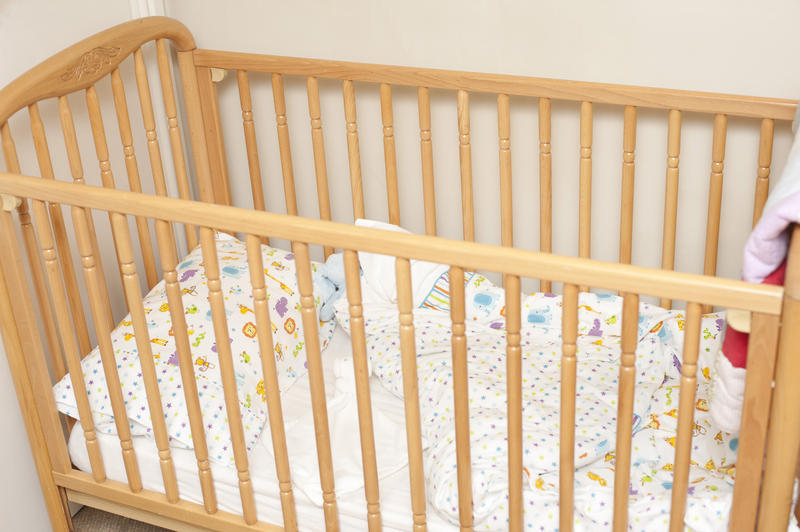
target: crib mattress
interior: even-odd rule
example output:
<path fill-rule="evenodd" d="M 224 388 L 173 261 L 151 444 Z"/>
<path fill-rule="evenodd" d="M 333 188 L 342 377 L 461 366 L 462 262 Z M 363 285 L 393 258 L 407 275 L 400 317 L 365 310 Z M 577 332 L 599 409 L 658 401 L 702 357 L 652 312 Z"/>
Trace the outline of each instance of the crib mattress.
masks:
<path fill-rule="evenodd" d="M 672 447 L 675 434 L 674 414 L 678 393 L 677 382 L 668 378 L 654 396 L 652 411 L 642 423 L 647 425 L 636 432 L 632 445 L 631 499 L 629 510 L 630 530 L 666 529 L 669 520 Z M 732 495 L 733 469 L 720 471 L 719 454 L 724 445 L 728 453 L 737 442 L 728 435 L 715 434 L 710 428 L 704 408 L 709 390 L 708 368 L 701 366 L 697 398 L 696 427 L 692 456 L 691 486 L 687 506 L 686 525 L 695 530 L 717 530 L 726 528 Z M 575 470 L 575 530 L 590 530 L 609 526 L 613 499 L 613 465 L 601 462 Z M 266 428 L 249 458 L 259 520 L 281 524 L 282 516 L 269 432 Z M 407 530 L 412 526 L 408 468 L 402 467 L 380 480 L 380 500 L 384 530 Z M 543 477 L 535 489 L 524 489 L 526 529 L 546 529 L 549 521 L 557 526 L 559 497 L 551 484 L 553 478 Z M 341 494 L 338 470 L 336 476 L 340 523 L 343 530 L 366 530 L 366 506 L 363 488 Z M 194 452 L 185 449 L 172 449 L 181 498 L 202 504 Z M 153 440 L 145 436 L 136 436 L 134 443 L 145 489 L 163 492 L 158 456 Z M 241 506 L 234 469 L 212 463 L 219 508 L 240 515 Z M 337 393 L 333 368 L 337 362 L 351 355 L 349 337 L 339 326 L 323 356 L 327 396 L 331 401 Z M 293 421 L 305 417 L 311 408 L 308 380 L 306 376 L 283 395 L 282 407 L 289 432 Z M 404 420 L 403 402 L 371 377 L 372 411 L 393 420 L 402 431 Z M 301 530 L 324 530 L 323 509 L 300 489 L 294 489 L 298 522 Z M 126 478 L 117 437 L 98 433 L 108 478 L 124 482 Z M 77 424 L 69 440 L 69 451 L 75 466 L 84 471 L 91 470 L 82 432 Z M 457 530 L 456 526 L 428 504 L 429 530 Z M 342 452 L 360 453 L 357 432 L 349 443 L 334 442 L 334 464 L 343 460 Z M 385 440 L 377 449 L 379 458 L 402 453 L 405 461 L 405 447 L 396 445 L 387 446 Z M 476 529 L 501 530 L 507 525 L 498 518 L 477 524 Z M 290 451 L 292 467 L 303 459 Z M 304 462 L 316 462 L 316 455 L 309 453 Z"/>

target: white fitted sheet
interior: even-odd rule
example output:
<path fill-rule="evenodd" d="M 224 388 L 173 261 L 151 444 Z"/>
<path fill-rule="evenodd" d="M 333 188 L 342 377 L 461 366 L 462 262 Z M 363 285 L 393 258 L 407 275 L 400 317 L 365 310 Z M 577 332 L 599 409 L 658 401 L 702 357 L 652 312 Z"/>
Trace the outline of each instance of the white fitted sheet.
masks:
<path fill-rule="evenodd" d="M 250 472 L 254 488 L 258 520 L 279 524 L 283 522 L 269 428 L 265 427 L 258 444 L 249 457 Z M 383 526 L 385 530 L 410 530 L 412 523 L 408 469 L 404 467 L 380 480 L 380 499 Z M 193 450 L 171 448 L 172 456 L 176 469 L 180 498 L 191 502 L 202 503 L 202 495 L 197 474 L 197 464 Z M 133 440 L 144 488 L 153 491 L 164 492 L 155 440 L 145 436 L 136 436 Z M 235 469 L 211 463 L 219 509 L 241 515 L 241 505 Z M 364 488 L 346 493 L 337 493 L 341 530 L 367 530 Z M 323 354 L 327 400 L 331 400 L 335 392 L 334 360 L 351 356 L 349 336 L 338 325 L 333 338 Z M 308 374 L 282 396 L 282 407 L 287 427 L 311 410 Z M 373 409 L 404 427 L 403 401 L 389 392 L 373 377 L 370 382 Z M 97 433 L 107 475 L 110 479 L 125 482 L 126 477 L 117 436 Z M 295 486 L 294 493 L 299 529 L 304 530 L 324 530 L 324 511 Z M 75 466 L 84 471 L 91 471 L 83 432 L 77 423 L 69 439 L 69 452 Z M 428 507 L 428 523 L 430 531 L 456 529 Z M 348 448 L 361 459 L 357 433 L 352 443 L 333 442 L 334 465 L 342 458 L 335 451 Z M 379 468 L 381 463 L 381 455 L 397 454 L 397 448 L 383 446 L 377 449 Z M 292 455 L 290 449 L 290 464 L 299 458 Z M 316 461 L 315 455 L 308 459 Z"/>

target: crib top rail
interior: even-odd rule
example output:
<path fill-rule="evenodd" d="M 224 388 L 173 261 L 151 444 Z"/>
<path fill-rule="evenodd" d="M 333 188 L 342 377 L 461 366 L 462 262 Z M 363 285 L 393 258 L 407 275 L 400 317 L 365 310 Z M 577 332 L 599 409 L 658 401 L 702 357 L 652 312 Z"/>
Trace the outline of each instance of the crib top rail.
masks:
<path fill-rule="evenodd" d="M 176 20 L 165 17 L 149 17 L 121 24 L 96 34 L 69 47 L 36 66 L 0 90 L 0 124 L 5 123 L 8 118 L 22 108 L 44 99 L 65 95 L 91 86 L 99 80 L 113 71 L 122 61 L 146 42 L 162 38 L 170 39 L 179 51 L 192 51 L 196 46 L 193 36 L 185 26 Z"/>
<path fill-rule="evenodd" d="M 798 102 L 793 100 L 613 84 L 553 79 L 511 75 L 493 74 L 315 59 L 199 49 L 193 53 L 196 66 L 337 79 L 511 95 L 645 107 L 779 120 L 790 120 L 794 118 Z"/>
<path fill-rule="evenodd" d="M 773 315 L 780 315 L 783 296 L 783 287 L 756 284 L 707 276 L 614 263 L 428 236 L 388 232 L 344 224 L 239 208 L 47 180 L 15 174 L 0 172 L 0 193 L 50 202 L 200 226 L 208 226 L 211 219 L 215 229 L 364 251 L 426 261 L 441 262 L 445 249 L 448 263 L 468 269 L 495 271 L 502 265 L 502 273 L 530 277 L 539 277 L 572 284 L 590 284 L 594 287 L 679 300 L 693 301 Z"/>

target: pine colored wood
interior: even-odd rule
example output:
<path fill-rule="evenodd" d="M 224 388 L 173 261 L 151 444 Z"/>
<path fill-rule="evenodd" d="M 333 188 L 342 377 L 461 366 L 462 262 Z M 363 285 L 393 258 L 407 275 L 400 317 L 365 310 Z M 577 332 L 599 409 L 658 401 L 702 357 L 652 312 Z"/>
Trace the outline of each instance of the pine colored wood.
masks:
<path fill-rule="evenodd" d="M 423 458 L 421 434 L 421 419 L 419 405 L 419 388 L 417 370 L 417 359 L 415 341 L 415 330 L 413 318 L 413 297 L 411 281 L 410 259 L 398 257 L 396 261 L 397 302 L 399 314 L 399 331 L 402 362 L 403 395 L 404 400 L 411 498 L 413 517 L 413 531 L 418 532 L 427 531 L 426 512 L 425 479 L 423 467 Z"/>
<path fill-rule="evenodd" d="M 297 215 L 297 203 L 291 153 L 290 147 L 288 125 L 286 113 L 284 89 L 282 76 L 274 73 L 271 78 L 278 136 L 287 213 L 291 215 Z"/>
<path fill-rule="evenodd" d="M 27 200 L 23 199 L 17 209 L 18 217 L 31 275 L 35 290 L 40 314 L 50 356 L 56 378 L 60 379 L 66 372 L 61 346 L 59 342 L 55 319 L 46 284 L 34 228 L 32 224 Z M 16 149 L 8 124 L 1 124 L 0 129 L 0 140 L 7 170 L 14 173 L 20 173 L 20 167 Z"/>
<path fill-rule="evenodd" d="M 682 357 L 680 391 L 675 448 L 674 468 L 670 517 L 670 532 L 684 531 L 685 527 L 684 522 L 688 485 L 693 432 L 694 428 L 694 416 L 697 381 L 696 375 L 701 327 L 701 304 L 688 301 L 686 309 L 686 323 L 684 331 L 684 337 Z"/>
<path fill-rule="evenodd" d="M 67 233 L 62 211 L 59 204 L 51 202 L 48 207 L 55 238 L 56 247 L 64 278 L 71 313 L 77 334 L 81 352 L 84 356 L 92 350 L 84 312 L 71 255 L 68 246 Z M 40 172 L 44 179 L 55 180 L 49 149 L 44 128 L 37 105 L 33 104 L 29 108 L 30 123 Z"/>
<path fill-rule="evenodd" d="M 192 52 L 177 52 L 178 60 L 182 85 L 182 91 L 194 163 L 194 173 L 197 184 L 200 200 L 209 203 L 214 203 L 216 180 L 212 175 L 208 144 L 205 131 L 197 71 L 194 64 L 194 56 Z M 166 76 L 162 70 L 162 85 Z"/>
<path fill-rule="evenodd" d="M 154 189 L 157 194 L 164 196 L 168 195 L 160 146 L 157 136 L 155 120 L 147 71 L 143 56 L 142 50 L 138 49 L 134 53 L 135 75 L 140 105 L 147 142 L 149 160 L 154 183 Z"/>
<path fill-rule="evenodd" d="M 66 96 L 61 96 L 58 98 L 61 127 L 64 138 L 71 173 L 73 178 L 73 182 L 77 184 L 85 184 L 84 173 L 82 165 L 77 137 L 71 110 Z M 92 244 L 95 251 L 95 256 L 100 257 L 99 245 L 97 239 L 97 235 L 93 218 L 91 215 L 87 221 L 92 239 Z M 100 274 L 102 278 L 106 279 L 102 261 L 98 261 L 97 266 Z M 109 305 L 107 312 L 110 317 L 113 314 L 110 305 L 110 300 L 106 294 L 105 298 L 109 300 Z M 101 288 L 106 288 L 104 284 Z"/>
<path fill-rule="evenodd" d="M 678 90 L 517 76 L 371 64 L 207 50 L 197 50 L 194 55 L 197 65 L 265 72 L 277 72 L 287 75 L 310 76 L 366 82 L 491 93 L 575 101 L 590 101 L 602 104 L 627 105 L 665 109 L 680 109 L 690 112 L 717 113 L 739 116 L 793 120 L 797 104 L 796 100 L 778 99 Z"/>
<path fill-rule="evenodd" d="M 226 205 L 232 205 L 230 185 L 228 174 L 224 139 L 222 130 L 217 88 L 216 84 L 212 80 L 210 69 L 205 67 L 195 67 L 203 125 L 205 132 L 205 138 L 208 144 L 208 158 L 211 171 L 215 202 Z"/>
<path fill-rule="evenodd" d="M 95 326 L 96 335 L 108 392 L 121 449 L 124 464 L 130 490 L 135 493 L 142 490 L 141 477 L 131 438 L 130 427 L 118 373 L 114 350 L 111 340 L 111 318 L 105 315 L 107 304 L 102 300 L 103 294 L 100 286 L 105 281 L 99 277 L 88 228 L 87 218 L 88 214 L 82 207 L 72 207 L 72 219 L 83 270 L 90 308 Z"/>
<path fill-rule="evenodd" d="M 307 85 L 308 101 L 315 169 L 319 212 L 320 220 L 331 220 L 331 213 L 330 198 L 327 175 L 327 167 L 324 146 L 324 141 L 321 118 L 321 109 L 320 105 L 318 81 L 316 77 L 307 77 Z M 326 260 L 335 250 L 329 246 L 324 246 L 324 256 Z"/>
<path fill-rule="evenodd" d="M 626 531 L 628 527 L 628 504 L 630 480 L 631 453 L 633 421 L 634 393 L 636 374 L 635 362 L 636 358 L 636 349 L 638 342 L 638 317 L 639 297 L 635 294 L 624 294 L 623 299 L 622 322 L 621 361 L 619 379 L 616 450 L 615 455 L 614 505 L 613 531 L 618 532 Z"/>
<path fill-rule="evenodd" d="M 387 195 L 389 216 L 389 222 L 393 224 L 400 225 L 400 212 L 397 167 L 394 134 L 391 86 L 387 84 L 380 84 L 381 113 L 383 129 L 384 153 L 386 176 Z"/>
<path fill-rule="evenodd" d="M 117 238 L 115 242 L 121 262 L 124 289 L 133 328 L 150 417 L 152 422 L 154 439 L 158 450 L 159 460 L 167 500 L 171 503 L 177 502 L 179 497 L 176 473 L 169 446 L 169 440 L 158 383 L 158 377 L 154 362 L 148 330 L 148 323 L 142 300 L 139 278 L 136 269 L 134 254 L 128 229 L 128 223 L 126 217 L 120 214 L 112 214 L 112 220 Z"/>
<path fill-rule="evenodd" d="M 72 499 L 75 491 L 109 501 L 122 504 L 135 511 L 134 518 L 144 517 L 146 512 L 161 516 L 167 516 L 180 522 L 201 528 L 234 532 L 281 532 L 281 527 L 264 523 L 249 525 L 243 522 L 241 515 L 220 511 L 212 515 L 205 513 L 201 505 L 182 500 L 173 504 L 164 501 L 163 494 L 153 491 L 145 490 L 137 494 L 131 494 L 122 483 L 110 480 L 98 485 L 86 474 L 80 471 L 74 470 L 66 474 L 54 474 L 57 484 L 68 488 Z"/>
<path fill-rule="evenodd" d="M 464 90 L 457 90 L 457 107 L 459 138 L 459 148 L 461 183 L 463 234 L 464 241 L 475 241 L 474 206 L 472 179 L 472 165 L 471 156 L 470 131 L 469 93 Z"/>
<path fill-rule="evenodd" d="M 755 193 L 755 200 L 753 218 L 753 226 L 755 226 L 761 216 L 769 191 L 769 185 L 770 167 L 772 158 L 772 154 L 774 131 L 774 120 L 766 118 L 761 121 L 757 175 Z"/>
<path fill-rule="evenodd" d="M 13 304 L 3 268 L 0 266 L 0 326 L 5 352 L 18 401 L 22 418 L 25 426 L 50 523 L 54 531 L 63 532 L 72 532 L 73 528 L 69 512 L 63 503 L 61 491 L 56 485 L 52 476 L 53 466 L 48 453 L 48 442 L 41 425 L 36 407 L 32 383 L 28 377 L 27 366 L 21 341 L 14 314 Z"/>
<path fill-rule="evenodd" d="M 506 275 L 504 279 L 506 310 L 506 362 L 507 384 L 508 459 L 509 499 L 509 531 L 521 532 L 523 525 L 523 508 L 522 485 L 524 472 L 522 462 L 523 450 L 522 439 L 523 435 L 522 422 L 522 353 L 520 344 L 521 338 L 520 331 L 521 325 L 520 310 L 521 304 L 520 277 L 515 275 Z"/>
<path fill-rule="evenodd" d="M 344 112 L 346 124 L 348 153 L 354 219 L 365 218 L 365 211 L 359 146 L 356 116 L 356 99 L 354 86 L 352 80 L 343 80 L 343 87 Z"/>
<path fill-rule="evenodd" d="M 664 217 L 662 245 L 662 270 L 674 270 L 678 198 L 680 141 L 681 133 L 681 112 L 673 109 L 669 111 L 666 182 Z M 671 309 L 671 299 L 661 297 L 660 306 L 667 309 Z"/>
<path fill-rule="evenodd" d="M 119 70 L 115 69 L 111 74 L 111 83 L 116 112 L 130 189 L 133 193 L 142 191 L 138 165 L 133 145 L 133 139 L 124 86 Z M 137 216 L 136 223 L 148 287 L 152 288 L 158 281 L 158 274 L 156 270 L 152 244 L 147 220 Z"/>
<path fill-rule="evenodd" d="M 800 372 L 800 361 L 797 356 L 797 347 L 800 343 L 800 261 L 800 227 L 796 224 L 793 228 L 784 285 L 785 293 L 781 318 L 782 322 L 775 373 L 775 382 L 770 409 L 770 421 L 767 439 L 767 452 L 758 517 L 758 531 L 782 530 L 787 528 L 790 513 L 800 445 L 800 419 L 797 415 L 797 406 L 800 402 L 800 388 L 797 384 L 797 376 Z"/>
<path fill-rule="evenodd" d="M 583 101 L 580 108 L 580 160 L 579 169 L 580 173 L 579 196 L 579 256 L 587 258 L 591 257 L 591 203 L 592 181 L 592 149 L 593 119 L 592 102 Z M 588 286 L 582 285 L 579 290 L 587 292 Z"/>
<path fill-rule="evenodd" d="M 193 37 L 186 27 L 178 21 L 164 17 L 148 17 L 121 24 L 87 38 L 51 57 L 20 76 L 0 91 L 0 124 L 5 123 L 10 116 L 19 110 L 41 100 L 56 97 L 84 89 L 94 84 L 115 69 L 127 56 L 144 43 L 159 38 L 170 39 L 178 49 L 187 51 L 196 49 Z"/>
<path fill-rule="evenodd" d="M 56 319 L 75 398 L 94 481 L 103 482 L 106 477 L 99 444 L 96 437 L 94 424 L 80 362 L 84 354 L 77 342 L 75 332 L 69 318 L 70 312 L 66 287 L 60 271 L 53 233 L 50 227 L 49 217 L 44 202 L 32 201 L 32 210 L 42 256 L 52 299 Z"/>
<path fill-rule="evenodd" d="M 777 316 L 766 316 L 762 314 L 753 314 L 751 321 L 751 332 L 748 344 L 748 368 L 743 406 L 742 422 L 737 453 L 736 472 L 729 528 L 730 532 L 751 531 L 755 529 L 758 506 L 758 499 L 762 478 L 762 468 L 766 445 L 766 440 L 778 343 L 780 321 Z"/>
<path fill-rule="evenodd" d="M 167 120 L 171 150 L 178 189 L 179 197 L 183 199 L 191 199 L 191 192 L 189 184 L 183 147 L 183 138 L 178 123 L 171 68 L 171 60 L 168 55 L 166 41 L 159 38 L 156 42 L 159 74 Z M 194 249 L 197 245 L 197 239 L 196 228 L 188 225 L 184 227 L 187 241 L 188 249 Z"/>
<path fill-rule="evenodd" d="M 464 269 L 454 266 L 449 271 L 450 289 L 450 310 L 452 326 L 452 336 L 451 340 L 455 431 L 456 445 L 459 516 L 460 531 L 469 531 L 473 530 L 473 504 L 471 480 L 471 466 L 469 412 L 467 343 L 465 320 L 465 302 Z"/>
<path fill-rule="evenodd" d="M 212 229 L 200 226 L 199 233 L 208 290 L 208 299 L 211 310 L 215 341 L 217 347 L 219 366 L 232 445 L 235 465 L 238 475 L 238 484 L 242 506 L 244 521 L 248 524 L 254 524 L 257 520 L 253 486 L 250 476 L 247 453 L 237 392 L 235 370 L 233 362 L 223 293 L 221 289 L 220 272 L 214 233 Z"/>
<path fill-rule="evenodd" d="M 198 469 L 198 474 L 205 512 L 209 514 L 217 514 L 217 500 L 208 456 L 207 443 L 194 370 L 194 366 L 181 292 L 177 271 L 178 258 L 175 248 L 169 223 L 158 219 L 155 224 L 156 234 L 164 280 L 164 284 L 178 357 L 181 380 Z"/>
<path fill-rule="evenodd" d="M 404 234 L 317 220 L 154 196 L 142 196 L 124 191 L 112 191 L 90 186 L 83 187 L 0 172 L 0 192 L 44 201 L 55 200 L 67 204 L 153 218 L 166 218 L 173 222 L 199 225 L 212 218 L 219 230 L 260 235 L 268 229 L 271 237 L 355 249 L 393 256 L 399 249 L 415 260 L 441 262 L 444 249 L 449 260 L 469 270 L 496 270 L 499 263 L 506 274 L 525 276 L 531 272 L 554 281 L 576 284 L 591 282 L 594 287 L 679 300 L 698 299 L 717 306 L 738 308 L 773 315 L 780 314 L 783 291 L 780 287 L 651 268 L 548 254 L 532 251 L 409 234 Z"/>
<path fill-rule="evenodd" d="M 434 178 L 433 153 L 431 133 L 430 95 L 428 87 L 418 87 L 417 93 L 419 118 L 421 162 L 422 166 L 423 201 L 425 217 L 426 234 L 436 236 L 436 208 Z"/>
<path fill-rule="evenodd" d="M 721 113 L 714 116 L 714 127 L 712 151 L 712 159 L 709 191 L 708 214 L 706 231 L 704 273 L 712 276 L 716 275 L 716 268 L 719 239 L 720 217 L 721 213 L 723 174 L 727 125 L 727 117 Z M 703 312 L 710 312 L 712 308 L 708 305 L 704 305 Z"/>
<path fill-rule="evenodd" d="M 268 413 L 268 419 L 272 441 L 283 516 L 284 528 L 288 530 L 297 530 L 297 519 L 291 479 L 289 462 L 275 357 L 270 315 L 264 276 L 264 269 L 261 244 L 262 239 L 253 235 L 247 235 L 247 252 L 257 332 Z"/>
<path fill-rule="evenodd" d="M 381 531 L 381 521 L 379 487 L 370 391 L 368 358 L 366 352 L 365 324 L 363 314 L 360 277 L 360 269 L 357 252 L 352 250 L 344 250 L 344 262 L 350 319 L 350 334 L 352 347 L 358 409 L 360 435 L 363 473 L 367 506 L 367 521 L 370 532 Z"/>
<path fill-rule="evenodd" d="M 328 532 L 339 531 L 338 509 L 336 500 L 333 471 L 333 461 L 331 451 L 324 378 L 319 340 L 318 322 L 313 293 L 313 281 L 307 243 L 294 241 L 292 247 L 295 256 L 296 272 L 300 297 L 300 310 L 302 319 L 308 368 L 319 471 L 326 528 Z"/>
<path fill-rule="evenodd" d="M 265 209 L 265 203 L 255 128 L 253 117 L 251 93 L 248 72 L 240 70 L 237 73 L 237 78 L 239 93 L 248 164 L 253 202 L 254 209 L 264 211 Z M 264 244 L 269 244 L 269 239 L 265 238 Z"/>
<path fill-rule="evenodd" d="M 636 121 L 637 109 L 633 106 L 625 106 L 624 113 L 622 184 L 622 190 L 620 224 L 620 263 L 631 264 L 633 230 L 634 196 L 635 153 L 636 137 Z"/>
<path fill-rule="evenodd" d="M 539 160 L 539 185 L 540 199 L 539 203 L 540 213 L 540 251 L 550 253 L 552 249 L 552 166 L 551 143 L 551 103 L 549 98 L 539 98 L 538 103 Z M 540 292 L 550 293 L 552 289 L 551 280 L 540 279 Z"/>
<path fill-rule="evenodd" d="M 565 284 L 563 290 L 562 335 L 560 422 L 559 498 L 559 531 L 572 531 L 574 522 L 574 486 L 575 454 L 575 407 L 577 351 L 578 309 L 578 286 L 571 284 Z"/>
<path fill-rule="evenodd" d="M 505 246 L 513 247 L 513 207 L 511 161 L 510 140 L 510 111 L 508 95 L 500 94 L 497 98 L 499 149 L 501 219 L 501 243 Z"/>

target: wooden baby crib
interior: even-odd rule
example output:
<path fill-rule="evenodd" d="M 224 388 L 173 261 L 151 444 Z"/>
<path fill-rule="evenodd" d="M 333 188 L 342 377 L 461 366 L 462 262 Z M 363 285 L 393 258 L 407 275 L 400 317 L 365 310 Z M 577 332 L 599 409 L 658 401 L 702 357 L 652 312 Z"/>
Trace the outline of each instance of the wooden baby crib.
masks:
<path fill-rule="evenodd" d="M 800 339 L 800 230 L 794 229 L 785 286 L 763 286 L 715 277 L 728 115 L 761 120 L 753 220 L 758 220 L 768 192 L 774 120 L 791 121 L 797 102 L 773 99 L 200 50 L 186 28 L 174 20 L 156 17 L 123 24 L 84 40 L 40 64 L 0 91 L 0 130 L 7 173 L 0 173 L 3 260 L 0 272 L 0 323 L 18 397 L 54 531 L 72 529 L 67 501 L 75 501 L 176 529 L 263 530 L 298 529 L 278 386 L 266 387 L 283 523 L 260 522 L 240 425 L 231 424 L 242 516 L 218 510 L 193 379 L 183 313 L 170 311 L 184 381 L 204 503 L 182 501 L 165 427 L 158 422 L 161 400 L 146 341 L 139 348 L 165 493 L 143 489 L 115 369 L 108 368 L 112 407 L 123 421 L 117 429 L 128 482 L 107 479 L 90 414 L 80 419 L 91 462 L 91 474 L 72 466 L 65 431 L 74 422 L 58 414 L 50 387 L 65 374 L 72 374 L 79 409 L 89 412 L 79 361 L 92 350 L 92 322 L 103 357 L 115 322 L 108 286 L 114 274 L 104 269 L 92 211 L 108 214 L 127 307 L 138 336 L 147 334 L 140 291 L 164 278 L 171 308 L 183 308 L 175 269 L 179 259 L 176 243 L 202 247 L 215 333 L 227 334 L 213 230 L 245 235 L 251 272 L 261 270 L 259 247 L 271 238 L 292 241 L 305 332 L 316 330 L 308 244 L 323 246 L 325 258 L 338 248 L 344 251 L 356 378 L 368 528 L 382 528 L 357 250 L 395 256 L 412 515 L 407 516 L 409 529 L 426 530 L 426 499 L 416 374 L 410 259 L 449 264 L 451 278 L 462 278 L 466 269 L 502 273 L 506 297 L 508 428 L 508 529 L 523 528 L 520 278 L 541 279 L 541 291 L 551 291 L 553 282 L 563 283 L 559 521 L 561 531 L 573 528 L 576 349 L 578 294 L 590 287 L 617 291 L 624 296 L 618 419 L 632 418 L 639 296 L 654 296 L 668 309 L 674 301 L 686 301 L 686 322 L 669 529 L 683 530 L 687 496 L 701 315 L 715 306 L 751 312 L 750 368 L 748 372 L 730 524 L 735 531 L 787 529 L 800 440 L 798 343 Z M 400 201 L 393 126 L 392 86 L 418 86 L 419 129 L 426 236 L 398 234 L 332 222 L 317 78 L 342 79 L 353 212 L 357 219 L 365 217 L 354 82 L 379 83 L 389 222 L 400 224 Z M 674 272 L 681 112 L 713 114 L 713 140 L 704 275 Z M 637 107 L 668 110 L 668 141 L 661 270 L 631 265 L 637 111 Z M 624 106 L 619 264 L 590 259 L 593 103 Z M 551 99 L 580 102 L 580 145 L 579 258 L 552 255 Z M 540 252 L 513 248 L 509 95 L 539 99 Z M 502 247 L 476 243 L 470 136 L 470 92 L 497 95 Z M 429 89 L 453 90 L 457 100 L 463 242 L 437 236 Z M 306 78 L 320 220 L 298 217 L 282 76 Z M 460 528 L 473 529 L 463 287 L 456 281 L 452 294 L 452 342 Z M 248 72 L 271 73 L 287 215 L 266 213 Z M 236 72 L 255 210 L 233 207 L 214 75 L 221 69 Z M 305 335 L 326 530 L 340 529 L 319 342 Z M 155 194 L 144 194 L 120 63 L 131 55 Z M 109 76 L 130 190 L 116 190 L 101 108 L 95 85 Z M 613 529 L 627 530 L 632 425 L 617 424 Z M 178 198 L 169 197 L 156 118 L 143 46 L 153 40 Z M 103 188 L 86 185 L 69 93 L 84 92 Z M 39 101 L 55 99 L 73 183 L 56 180 Z M 8 119 L 26 106 L 39 169 L 34 172 L 21 170 Z M 273 351 L 263 275 L 251 277 L 260 350 Z M 221 347 L 220 361 L 228 418 L 240 417 L 230 352 Z M 265 382 L 276 378 L 273 358 L 262 358 Z M 180 77 L 177 100 L 169 46 L 175 51 Z M 134 217 L 139 243 L 133 245 L 127 218 Z M 72 224 L 63 218 L 62 207 L 69 206 Z M 184 147 L 180 119 L 191 142 Z"/>

